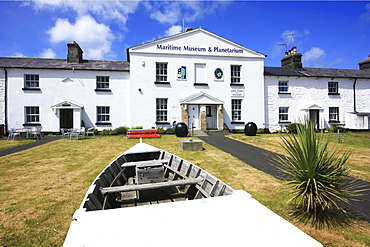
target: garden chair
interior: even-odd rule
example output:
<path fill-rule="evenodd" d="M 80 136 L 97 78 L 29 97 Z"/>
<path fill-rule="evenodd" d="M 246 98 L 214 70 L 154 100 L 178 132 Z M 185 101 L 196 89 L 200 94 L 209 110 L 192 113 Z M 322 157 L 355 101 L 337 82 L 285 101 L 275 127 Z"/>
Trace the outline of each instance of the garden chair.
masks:
<path fill-rule="evenodd" d="M 67 129 L 61 128 L 60 130 L 61 134 L 61 138 L 68 137 L 69 137 L 70 133 Z"/>
<path fill-rule="evenodd" d="M 14 138 L 17 136 L 21 137 L 20 136 L 20 132 L 17 132 L 16 129 L 11 129 L 10 128 L 9 133 L 7 140 L 8 140 L 12 139 L 14 142 Z"/>
<path fill-rule="evenodd" d="M 42 139 L 41 130 L 41 128 L 33 127 L 30 131 L 29 133 L 32 135 L 33 135 L 34 138 L 38 139 Z"/>
<path fill-rule="evenodd" d="M 95 128 L 93 127 L 90 128 L 88 128 L 86 132 L 86 136 L 87 138 L 89 134 L 92 134 L 95 139 L 95 132 L 94 134 Z"/>
<path fill-rule="evenodd" d="M 72 137 L 75 137 L 77 141 L 78 139 L 80 130 L 75 128 L 74 128 L 70 131 L 69 136 L 71 141 Z"/>

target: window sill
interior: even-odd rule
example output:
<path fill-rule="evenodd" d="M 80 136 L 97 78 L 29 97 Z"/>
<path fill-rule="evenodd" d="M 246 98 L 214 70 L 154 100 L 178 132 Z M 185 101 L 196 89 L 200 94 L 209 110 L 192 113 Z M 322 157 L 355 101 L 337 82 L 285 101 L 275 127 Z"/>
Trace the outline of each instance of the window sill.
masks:
<path fill-rule="evenodd" d="M 156 84 L 163 84 L 167 85 L 171 83 L 170 82 L 162 81 L 157 81 L 153 83 Z"/>
<path fill-rule="evenodd" d="M 231 83 L 230 86 L 244 86 L 244 84 L 242 83 Z"/>
<path fill-rule="evenodd" d="M 103 126 L 110 125 L 110 126 L 113 125 L 109 122 L 96 122 L 95 125 L 98 126 L 102 126 L 105 125 Z"/>
<path fill-rule="evenodd" d="M 340 93 L 328 93 L 328 95 L 340 95 Z"/>
<path fill-rule="evenodd" d="M 291 93 L 289 92 L 278 92 L 279 95 L 291 95 Z"/>
<path fill-rule="evenodd" d="M 278 124 L 291 124 L 291 121 L 279 121 Z"/>
<path fill-rule="evenodd" d="M 41 126 L 41 123 L 24 123 L 23 126 Z"/>
<path fill-rule="evenodd" d="M 208 83 L 195 83 L 192 85 L 197 86 L 208 86 Z"/>
<path fill-rule="evenodd" d="M 111 92 L 111 89 L 95 89 L 95 92 Z"/>
<path fill-rule="evenodd" d="M 239 121 L 238 121 L 232 121 L 231 124 L 243 124 L 244 126 L 245 122 Z"/>
<path fill-rule="evenodd" d="M 160 125 L 170 125 L 170 123 L 168 122 L 156 121 L 155 124 Z"/>
<path fill-rule="evenodd" d="M 39 88 L 22 88 L 23 91 L 41 91 L 41 89 Z"/>
<path fill-rule="evenodd" d="M 341 121 L 333 120 L 329 120 L 328 123 L 331 124 L 339 124 L 340 122 Z"/>

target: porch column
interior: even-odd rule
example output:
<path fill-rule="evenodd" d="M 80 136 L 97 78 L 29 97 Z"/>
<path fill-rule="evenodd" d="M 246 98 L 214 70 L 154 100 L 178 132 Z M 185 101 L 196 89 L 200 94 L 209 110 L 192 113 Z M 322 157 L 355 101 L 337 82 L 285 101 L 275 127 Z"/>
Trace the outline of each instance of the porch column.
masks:
<path fill-rule="evenodd" d="M 188 121 L 188 105 L 186 104 L 181 104 L 180 108 L 181 110 L 181 122 L 183 122 L 187 125 L 189 124 Z"/>
<path fill-rule="evenodd" d="M 207 127 L 206 114 L 206 107 L 205 105 L 201 105 L 200 108 L 200 129 L 204 131 L 205 131 Z"/>
<path fill-rule="evenodd" d="M 218 105 L 217 108 L 217 126 L 218 130 L 223 130 L 224 122 L 223 106 L 224 105 Z"/>

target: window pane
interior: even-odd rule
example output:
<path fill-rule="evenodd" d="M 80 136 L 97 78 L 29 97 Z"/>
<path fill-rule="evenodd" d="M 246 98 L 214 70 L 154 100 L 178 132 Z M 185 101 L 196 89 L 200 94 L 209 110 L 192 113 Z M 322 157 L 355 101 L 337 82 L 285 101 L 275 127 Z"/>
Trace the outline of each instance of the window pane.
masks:
<path fill-rule="evenodd" d="M 241 106 L 242 100 L 237 99 L 233 99 L 232 102 L 232 120 L 235 121 L 241 121 Z"/>

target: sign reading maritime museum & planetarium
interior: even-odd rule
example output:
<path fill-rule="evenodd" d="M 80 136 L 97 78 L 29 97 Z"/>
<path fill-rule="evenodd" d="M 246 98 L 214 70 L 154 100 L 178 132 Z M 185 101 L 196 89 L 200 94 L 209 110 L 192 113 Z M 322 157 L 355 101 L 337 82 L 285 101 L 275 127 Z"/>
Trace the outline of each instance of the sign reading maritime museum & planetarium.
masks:
<path fill-rule="evenodd" d="M 201 52 L 205 52 L 224 53 L 243 53 L 243 49 L 231 48 L 209 47 L 199 47 L 185 46 L 187 45 L 181 46 L 176 46 L 171 44 L 165 45 L 157 44 L 157 49 L 160 50 L 178 51 L 182 51 Z"/>

